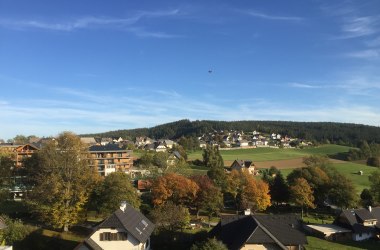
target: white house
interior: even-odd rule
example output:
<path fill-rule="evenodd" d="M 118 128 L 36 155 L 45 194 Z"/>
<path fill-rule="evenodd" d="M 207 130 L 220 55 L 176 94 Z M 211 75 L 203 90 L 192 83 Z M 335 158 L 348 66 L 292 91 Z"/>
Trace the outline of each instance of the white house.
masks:
<path fill-rule="evenodd" d="M 74 249 L 77 250 L 100 250 L 98 249 L 111 250 L 150 250 L 150 236 L 154 229 L 154 224 L 148 220 L 145 216 L 135 209 L 130 205 L 126 203 L 122 203 L 121 207 L 117 210 L 94 229 L 93 233 Z"/>
<path fill-rule="evenodd" d="M 334 222 L 336 225 L 352 230 L 352 240 L 357 241 L 365 240 L 371 238 L 378 238 L 380 235 L 379 231 L 380 225 L 380 207 L 373 207 L 369 206 L 368 208 L 353 209 L 347 210 L 343 210 L 339 216 Z"/>
<path fill-rule="evenodd" d="M 232 170 L 236 170 L 241 171 L 242 169 L 246 169 L 250 174 L 256 174 L 255 167 L 254 163 L 250 160 L 235 160 L 232 164 L 230 168 L 232 172 Z"/>
<path fill-rule="evenodd" d="M 238 140 L 238 142 L 236 144 L 237 146 L 242 147 L 248 147 L 249 146 L 249 142 L 246 140 Z"/>

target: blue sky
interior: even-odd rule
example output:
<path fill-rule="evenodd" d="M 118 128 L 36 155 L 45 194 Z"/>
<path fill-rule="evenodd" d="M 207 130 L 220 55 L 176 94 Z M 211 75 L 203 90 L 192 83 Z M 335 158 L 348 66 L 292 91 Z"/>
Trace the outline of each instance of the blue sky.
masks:
<path fill-rule="evenodd" d="M 54 135 L 66 130 L 78 133 L 87 133 L 152 126 L 180 119 L 326 121 L 358 123 L 380 126 L 380 1 L 304 1 L 247 1 L 126 1 L 122 0 L 104 1 L 0 0 L 0 138 L 9 139 L 18 134 L 44 136 Z"/>

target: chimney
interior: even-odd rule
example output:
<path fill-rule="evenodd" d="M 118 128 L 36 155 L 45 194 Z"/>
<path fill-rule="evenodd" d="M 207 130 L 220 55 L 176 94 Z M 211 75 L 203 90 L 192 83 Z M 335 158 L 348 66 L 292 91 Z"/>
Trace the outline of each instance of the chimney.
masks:
<path fill-rule="evenodd" d="M 127 203 L 126 201 L 122 201 L 120 205 L 120 209 L 124 212 L 125 212 L 125 210 Z"/>
<path fill-rule="evenodd" d="M 369 206 L 368 207 L 369 212 L 372 212 L 372 208 L 373 207 Z"/>

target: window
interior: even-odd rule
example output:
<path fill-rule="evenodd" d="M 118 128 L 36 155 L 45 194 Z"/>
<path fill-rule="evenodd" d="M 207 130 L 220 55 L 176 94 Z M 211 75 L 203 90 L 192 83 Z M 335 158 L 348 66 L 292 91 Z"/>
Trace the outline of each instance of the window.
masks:
<path fill-rule="evenodd" d="M 100 241 L 123 241 L 127 240 L 127 233 L 121 232 L 114 233 L 108 232 L 103 232 L 105 233 L 100 233 Z"/>

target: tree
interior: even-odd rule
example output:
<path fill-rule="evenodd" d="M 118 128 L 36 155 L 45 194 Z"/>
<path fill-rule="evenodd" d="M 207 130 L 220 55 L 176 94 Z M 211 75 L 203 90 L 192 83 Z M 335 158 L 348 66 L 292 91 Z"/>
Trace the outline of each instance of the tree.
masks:
<path fill-rule="evenodd" d="M 279 203 L 284 202 L 288 202 L 289 200 L 289 188 L 280 170 L 278 172 L 274 178 L 272 183 L 270 184 L 269 185 L 270 192 L 269 193 L 273 202 Z"/>
<path fill-rule="evenodd" d="M 362 206 L 366 207 L 371 206 L 373 206 L 373 198 L 371 193 L 369 189 L 365 188 L 362 192 L 360 196 L 361 200 L 361 202 Z"/>
<path fill-rule="evenodd" d="M 190 250 L 228 250 L 228 248 L 222 242 L 215 239 L 215 238 L 211 238 L 204 241 L 193 244 Z"/>
<path fill-rule="evenodd" d="M 9 198 L 9 188 L 10 190 L 12 184 L 11 180 L 12 174 L 13 176 L 14 163 L 10 157 L 8 156 L 4 156 L 0 155 L 0 201 L 2 201 L 8 198 Z"/>
<path fill-rule="evenodd" d="M 219 188 L 215 186 L 211 179 L 207 176 L 194 176 L 191 178 L 199 187 L 194 205 L 195 203 L 197 210 L 197 217 L 200 210 L 205 211 L 208 216 L 210 222 L 211 217 L 218 214 L 220 210 L 223 206 L 223 196 Z"/>
<path fill-rule="evenodd" d="M 205 166 L 209 168 L 210 169 L 207 173 L 207 174 L 216 184 L 218 186 L 224 191 L 226 189 L 227 181 L 224 169 L 224 162 L 222 157 L 217 147 L 209 146 L 209 144 L 203 152 L 203 159 Z"/>
<path fill-rule="evenodd" d="M 328 157 L 324 156 L 310 155 L 312 156 L 304 157 L 303 159 L 303 163 L 308 167 L 318 167 L 322 168 L 326 167 L 330 167 L 331 165 L 330 161 Z"/>
<path fill-rule="evenodd" d="M 169 173 L 165 175 L 160 177 L 159 177 L 153 182 L 152 189 L 152 201 L 155 206 L 160 205 L 165 203 L 169 201 L 173 202 L 175 204 L 187 205 L 191 204 L 195 201 L 197 193 L 199 189 L 198 185 L 193 181 L 183 176 L 173 173 Z"/>
<path fill-rule="evenodd" d="M 354 207 L 356 205 L 357 201 L 357 196 L 356 192 L 355 187 L 352 181 L 345 176 L 341 174 L 337 173 L 333 179 L 332 185 L 328 195 L 329 198 L 332 203 L 343 209 L 344 208 Z"/>
<path fill-rule="evenodd" d="M 369 157 L 367 160 L 367 165 L 370 166 L 376 167 L 380 167 L 380 158 L 378 157 Z"/>
<path fill-rule="evenodd" d="M 380 202 L 380 170 L 379 170 L 372 172 L 369 177 L 370 185 L 370 191 L 372 195 L 374 201 L 376 202 Z"/>
<path fill-rule="evenodd" d="M 33 229 L 31 226 L 25 225 L 19 220 L 13 220 L 6 216 L 1 215 L 3 216 L 0 216 L 4 221 L 6 226 L 0 233 L 0 247 L 2 243 L 5 243 L 5 245 L 13 245 L 15 242 L 23 240 L 25 237 L 33 231 Z"/>
<path fill-rule="evenodd" d="M 141 165 L 146 168 L 148 168 L 152 166 L 153 162 L 153 154 L 149 152 L 145 151 L 141 157 L 140 158 L 140 165 Z"/>
<path fill-rule="evenodd" d="M 167 161 L 169 156 L 168 153 L 164 152 L 158 152 L 154 154 L 153 159 L 153 164 L 158 167 L 161 168 L 166 169 L 167 167 Z"/>
<path fill-rule="evenodd" d="M 40 151 L 36 153 L 36 158 L 32 162 L 37 163 L 25 168 L 35 167 L 33 174 L 31 182 L 35 185 L 30 194 L 28 201 L 32 209 L 39 217 L 43 221 L 56 228 L 63 228 L 64 231 L 68 231 L 69 227 L 79 221 L 80 215 L 84 208 L 84 206 L 88 199 L 97 175 L 94 168 L 90 167 L 88 151 L 87 146 L 82 143 L 79 137 L 69 132 L 64 132 L 43 147 Z"/>
<path fill-rule="evenodd" d="M 314 208 L 315 207 L 314 202 L 313 190 L 312 189 L 305 178 L 296 178 L 294 184 L 290 186 L 290 193 L 291 201 L 293 201 L 296 205 L 301 206 L 301 216 L 303 219 L 303 208 L 306 207 Z"/>
<path fill-rule="evenodd" d="M 204 165 L 209 168 L 215 167 L 224 168 L 224 162 L 222 156 L 221 156 L 219 151 L 218 148 L 210 145 L 207 145 L 205 149 L 203 151 L 203 155 L 202 153 Z"/>
<path fill-rule="evenodd" d="M 264 210 L 271 205 L 270 201 L 269 188 L 268 184 L 261 180 L 256 180 L 249 172 L 244 170 L 242 171 L 233 170 L 230 175 L 228 179 L 228 186 L 227 190 L 235 199 L 237 206 L 241 209 L 245 209 L 249 208 L 253 211 Z"/>
<path fill-rule="evenodd" d="M 137 193 L 137 190 L 132 186 L 131 181 L 128 175 L 122 172 L 114 172 L 105 177 L 104 179 L 94 190 L 90 200 L 93 205 L 93 207 L 103 214 L 108 215 L 114 212 L 118 208 L 119 208 L 122 201 L 125 201 L 135 208 L 139 208 L 141 203 Z"/>
<path fill-rule="evenodd" d="M 29 141 L 28 137 L 27 137 L 23 135 L 16 135 L 13 139 L 13 143 L 16 144 L 27 144 Z"/>
<path fill-rule="evenodd" d="M 287 177 L 288 185 L 291 186 L 295 184 L 295 180 L 299 178 L 304 178 L 313 190 L 314 197 L 317 204 L 323 204 L 328 197 L 328 193 L 331 187 L 330 182 L 330 178 L 326 172 L 320 167 L 316 166 L 308 166 L 310 167 L 296 169 L 291 172 Z"/>
<path fill-rule="evenodd" d="M 252 175 L 245 171 L 242 171 L 242 175 L 244 179 L 243 184 L 241 195 L 242 199 L 241 206 L 243 208 L 250 208 L 253 212 L 258 211 L 264 210 L 271 205 L 269 192 L 269 188 L 268 184 L 261 180 L 254 179 Z"/>
<path fill-rule="evenodd" d="M 364 159 L 369 158 L 367 157 L 371 157 L 371 149 L 367 141 L 366 140 L 359 142 L 359 148 Z"/>
<path fill-rule="evenodd" d="M 165 230 L 172 231 L 182 230 L 189 225 L 190 221 L 190 214 L 187 208 L 180 205 L 176 205 L 170 201 L 162 205 L 155 207 L 151 212 L 151 216 L 154 222 L 156 223 L 157 227 Z"/>

